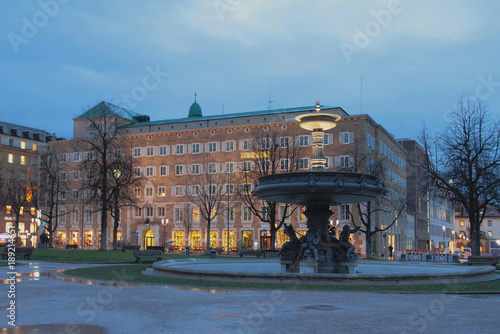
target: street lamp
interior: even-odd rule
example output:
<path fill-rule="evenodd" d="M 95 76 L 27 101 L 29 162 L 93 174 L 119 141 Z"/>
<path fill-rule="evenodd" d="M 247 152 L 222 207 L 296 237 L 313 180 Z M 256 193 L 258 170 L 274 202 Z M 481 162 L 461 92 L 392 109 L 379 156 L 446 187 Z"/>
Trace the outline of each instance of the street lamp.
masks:
<path fill-rule="evenodd" d="M 166 249 L 166 227 L 169 221 L 168 219 L 163 219 L 162 218 L 161 223 L 163 226 L 164 245 L 164 249 Z"/>
<path fill-rule="evenodd" d="M 443 234 L 443 251 L 447 250 L 446 249 L 445 239 L 445 235 L 446 227 L 444 226 L 442 226 Z"/>

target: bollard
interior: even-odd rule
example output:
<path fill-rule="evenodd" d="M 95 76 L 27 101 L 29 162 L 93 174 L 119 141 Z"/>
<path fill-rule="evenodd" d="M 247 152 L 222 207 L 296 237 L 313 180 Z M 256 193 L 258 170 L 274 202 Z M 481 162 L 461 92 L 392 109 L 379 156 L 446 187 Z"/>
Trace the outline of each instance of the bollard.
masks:
<path fill-rule="evenodd" d="M 211 249 L 210 254 L 210 259 L 216 259 L 216 251 L 213 249 Z"/>

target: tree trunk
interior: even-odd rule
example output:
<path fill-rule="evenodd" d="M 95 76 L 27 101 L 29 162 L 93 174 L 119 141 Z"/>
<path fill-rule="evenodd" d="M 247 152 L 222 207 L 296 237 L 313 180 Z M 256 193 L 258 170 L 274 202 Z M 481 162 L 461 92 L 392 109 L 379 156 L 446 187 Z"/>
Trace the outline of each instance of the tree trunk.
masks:
<path fill-rule="evenodd" d="M 474 223 L 471 219 L 470 226 L 470 230 L 471 250 L 471 254 L 475 256 L 479 256 L 480 254 L 480 225 L 478 221 L 474 221 Z"/>
<path fill-rule="evenodd" d="M 211 250 L 210 239 L 211 221 L 210 219 L 208 222 L 207 220 L 207 228 L 206 245 L 206 249 L 207 253 Z M 189 234 L 188 236 L 188 243 L 189 241 Z"/>
<path fill-rule="evenodd" d="M 365 255 L 367 258 L 371 258 L 372 256 L 372 233 L 371 228 L 367 227 L 365 234 Z"/>

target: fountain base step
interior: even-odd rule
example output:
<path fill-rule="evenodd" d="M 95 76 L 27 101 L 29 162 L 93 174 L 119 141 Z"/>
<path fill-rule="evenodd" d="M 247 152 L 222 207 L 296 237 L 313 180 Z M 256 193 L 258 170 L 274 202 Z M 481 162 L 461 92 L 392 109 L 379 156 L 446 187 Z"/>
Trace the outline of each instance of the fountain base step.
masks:
<path fill-rule="evenodd" d="M 357 271 L 357 261 L 348 262 L 344 262 L 306 261 L 302 261 L 280 260 L 281 268 L 281 273 L 294 273 L 313 274 L 317 273 L 338 274 L 355 274 Z"/>

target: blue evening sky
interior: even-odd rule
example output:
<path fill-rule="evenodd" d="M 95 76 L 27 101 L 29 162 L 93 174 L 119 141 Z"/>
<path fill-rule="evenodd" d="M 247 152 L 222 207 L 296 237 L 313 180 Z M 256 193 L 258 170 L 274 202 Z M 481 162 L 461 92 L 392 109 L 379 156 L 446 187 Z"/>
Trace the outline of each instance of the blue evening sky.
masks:
<path fill-rule="evenodd" d="M 269 109 L 269 95 L 272 108 L 313 105 L 318 98 L 323 105 L 341 107 L 350 114 L 367 113 L 397 137 L 417 138 L 424 120 L 431 131 L 445 127 L 447 114 L 461 94 L 476 97 L 487 103 L 495 115 L 500 115 L 500 19 L 500 2 L 492 0 L 393 1 L 259 0 L 180 0 L 176 1 L 90 0 L 51 0 L 29 1 L 3 1 L 0 16 L 0 120 L 43 129 L 66 138 L 72 138 L 72 118 L 103 99 L 158 120 L 185 117 L 196 94 L 205 115 Z"/>

